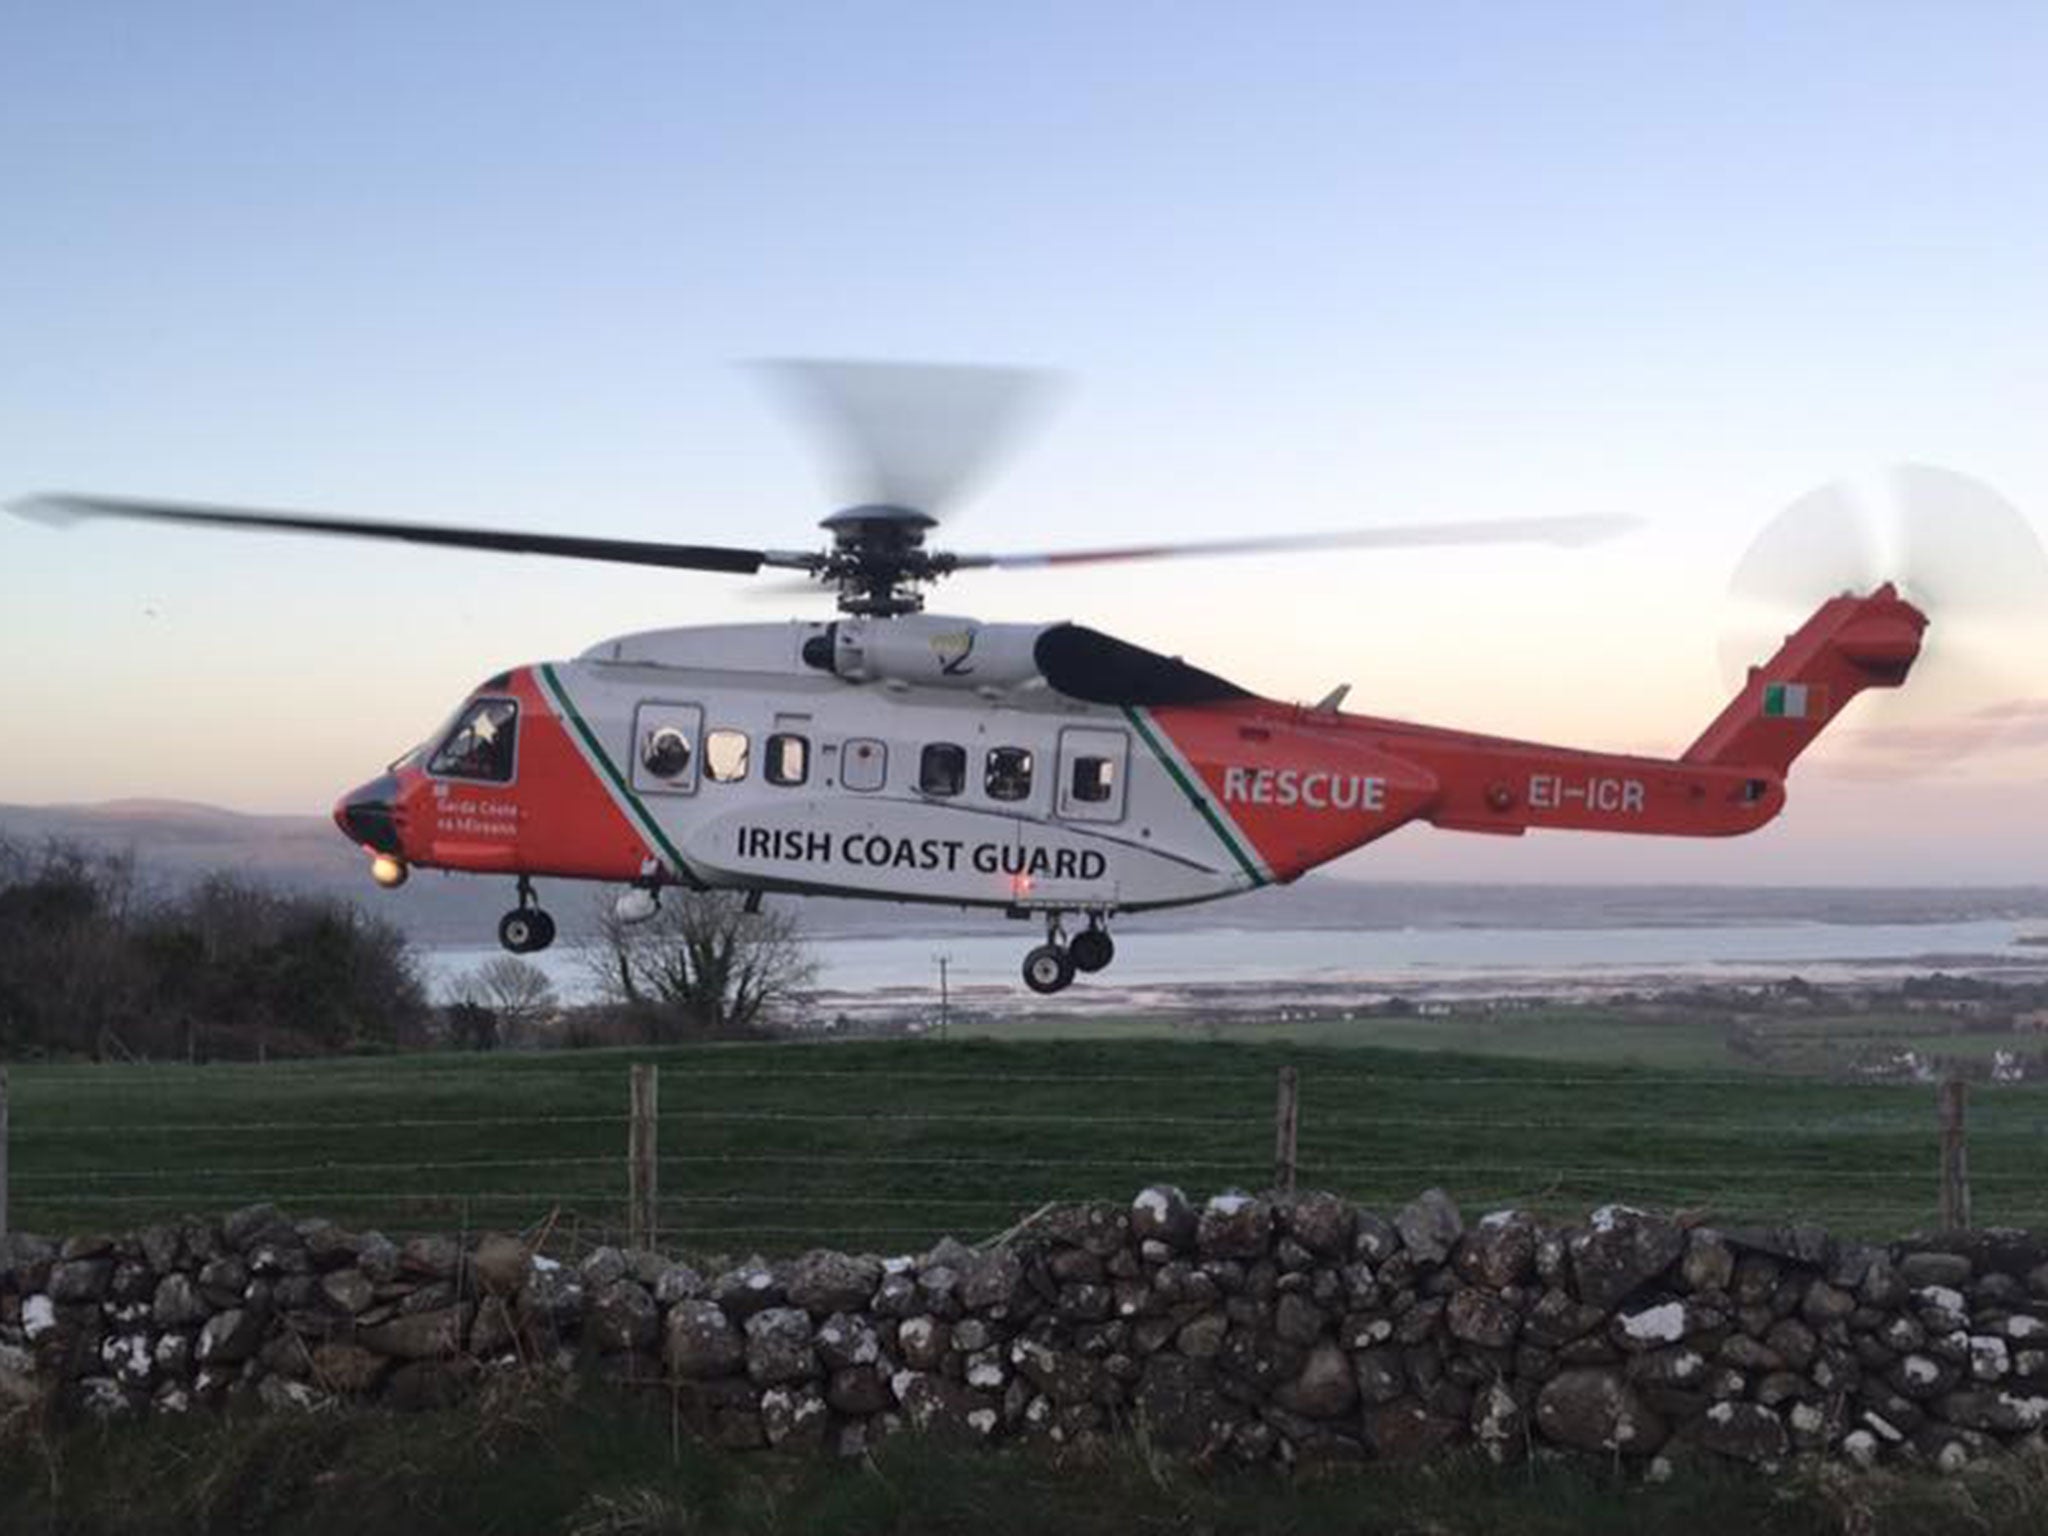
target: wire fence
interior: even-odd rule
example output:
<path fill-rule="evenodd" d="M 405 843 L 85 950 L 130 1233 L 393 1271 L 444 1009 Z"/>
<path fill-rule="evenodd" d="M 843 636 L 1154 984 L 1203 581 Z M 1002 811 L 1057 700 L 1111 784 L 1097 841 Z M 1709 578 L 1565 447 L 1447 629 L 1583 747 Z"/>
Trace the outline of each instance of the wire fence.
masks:
<path fill-rule="evenodd" d="M 1804 1219 L 1867 1237 L 1933 1227 L 1942 1215 L 1944 1167 L 1955 1173 L 1930 1085 L 1836 1084 L 1794 1078 L 1522 1069 L 1395 1072 L 1346 1068 L 1338 1051 L 1281 1072 L 1287 1052 L 1239 1052 L 1230 1070 L 1102 1069 L 1101 1052 L 1079 1051 L 1070 1071 L 1050 1049 L 960 1048 L 968 1066 L 921 1066 L 917 1048 L 768 1047 L 659 1053 L 660 1109 L 642 1116 L 636 1158 L 628 1056 L 284 1064 L 268 1067 L 16 1067 L 7 1110 L 0 1223 L 51 1234 L 123 1228 L 269 1200 L 292 1213 L 393 1232 L 548 1226 L 573 1242 L 645 1240 L 670 1251 L 704 1255 L 828 1245 L 892 1250 L 998 1233 L 1049 1202 L 1128 1199 L 1148 1182 L 1174 1182 L 1193 1194 L 1297 1182 L 1391 1211 L 1431 1184 L 1444 1187 L 1470 1212 L 1516 1204 L 1565 1219 L 1614 1200 L 1730 1223 Z M 1967 1122 L 1968 1207 L 1981 1225 L 2048 1226 L 2048 1090 L 2021 1084 L 1977 1088 Z M 827 1048 L 853 1065 L 816 1065 Z"/>

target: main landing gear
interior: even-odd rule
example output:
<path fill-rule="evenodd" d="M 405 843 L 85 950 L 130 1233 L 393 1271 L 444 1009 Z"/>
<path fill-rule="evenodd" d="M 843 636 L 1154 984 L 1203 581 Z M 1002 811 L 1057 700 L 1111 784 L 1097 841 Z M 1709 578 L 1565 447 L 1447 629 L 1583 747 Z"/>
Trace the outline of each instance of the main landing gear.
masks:
<path fill-rule="evenodd" d="M 556 925 L 551 916 L 540 907 L 529 877 L 520 875 L 517 884 L 519 905 L 500 919 L 498 926 L 498 938 L 503 948 L 514 954 L 526 954 L 546 949 L 556 938 Z"/>
<path fill-rule="evenodd" d="M 1063 936 L 1060 913 L 1051 913 L 1047 919 L 1047 942 L 1030 950 L 1024 960 L 1022 970 L 1024 982 L 1033 991 L 1042 994 L 1058 993 L 1072 983 L 1077 972 L 1095 973 L 1109 965 L 1114 957 L 1115 947 L 1100 914 L 1090 915 L 1088 928 L 1068 941 Z"/>

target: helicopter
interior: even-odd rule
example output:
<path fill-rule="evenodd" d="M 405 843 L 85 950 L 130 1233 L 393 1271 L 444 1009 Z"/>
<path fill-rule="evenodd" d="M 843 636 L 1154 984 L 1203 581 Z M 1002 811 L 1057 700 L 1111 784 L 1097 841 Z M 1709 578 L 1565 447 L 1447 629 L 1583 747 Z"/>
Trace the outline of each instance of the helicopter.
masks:
<path fill-rule="evenodd" d="M 958 553 L 931 546 L 937 507 L 951 498 L 1020 414 L 1030 380 L 1011 371 L 883 364 L 785 364 L 848 451 L 864 498 L 823 518 L 827 548 L 788 550 L 650 542 L 55 492 L 14 503 L 14 511 L 49 522 L 112 518 L 241 531 L 315 534 L 749 576 L 784 569 L 834 593 L 833 617 L 650 630 L 603 640 L 574 657 L 512 666 L 484 678 L 425 741 L 337 801 L 332 816 L 386 888 L 425 868 L 510 879 L 516 900 L 497 925 L 500 944 L 517 955 L 545 949 L 556 935 L 536 882 L 561 879 L 623 884 L 616 914 L 628 923 L 652 916 L 665 889 L 742 891 L 751 911 L 766 893 L 813 894 L 994 909 L 1042 926 L 1021 967 L 1028 988 L 1048 995 L 1112 964 L 1119 915 L 1211 901 L 1286 882 L 1411 823 L 1495 837 L 1561 829 L 1672 837 L 1730 837 L 1758 830 L 1782 811 L 1791 765 L 1862 691 L 1903 685 L 1919 654 L 1929 617 L 1888 581 L 1827 598 L 1760 664 L 1693 743 L 1671 759 L 1549 745 L 1346 712 L 1344 687 L 1310 704 L 1267 699 L 1197 666 L 1074 622 L 986 622 L 924 611 L 927 588 L 961 572 L 1289 551 L 1511 543 L 1577 546 L 1621 532 L 1630 520 L 1595 515 L 1395 525 L 1346 532 L 1004 555 Z"/>

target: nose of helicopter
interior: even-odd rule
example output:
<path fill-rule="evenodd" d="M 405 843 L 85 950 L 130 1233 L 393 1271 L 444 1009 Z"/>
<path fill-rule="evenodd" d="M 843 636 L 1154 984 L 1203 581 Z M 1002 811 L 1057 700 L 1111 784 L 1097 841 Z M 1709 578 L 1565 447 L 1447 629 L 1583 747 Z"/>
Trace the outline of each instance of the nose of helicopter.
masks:
<path fill-rule="evenodd" d="M 357 844 L 394 857 L 403 857 L 404 848 L 400 837 L 396 808 L 400 787 L 394 775 L 386 774 L 365 784 L 343 796 L 334 807 L 334 820 L 342 832 Z"/>

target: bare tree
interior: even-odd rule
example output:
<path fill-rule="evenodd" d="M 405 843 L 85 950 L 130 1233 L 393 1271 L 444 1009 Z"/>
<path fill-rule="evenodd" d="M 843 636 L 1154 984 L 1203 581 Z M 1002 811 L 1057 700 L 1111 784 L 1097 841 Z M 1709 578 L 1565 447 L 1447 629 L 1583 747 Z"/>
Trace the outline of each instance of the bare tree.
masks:
<path fill-rule="evenodd" d="M 460 1002 L 489 1015 L 493 1029 L 464 1043 L 484 1050 L 501 1043 L 517 1043 L 528 1038 L 560 1008 L 554 984 L 540 967 L 509 953 L 491 959 L 457 979 L 454 990 Z M 471 1024 L 470 1033 L 479 1033 Z"/>
<path fill-rule="evenodd" d="M 599 904 L 596 935 L 585 947 L 585 960 L 602 996 L 644 1017 L 649 1036 L 658 1040 L 743 1034 L 761 1027 L 810 988 L 818 969 L 793 912 L 782 908 L 748 913 L 740 894 L 669 889 L 652 919 L 630 925 L 620 921 L 608 899 Z"/>

